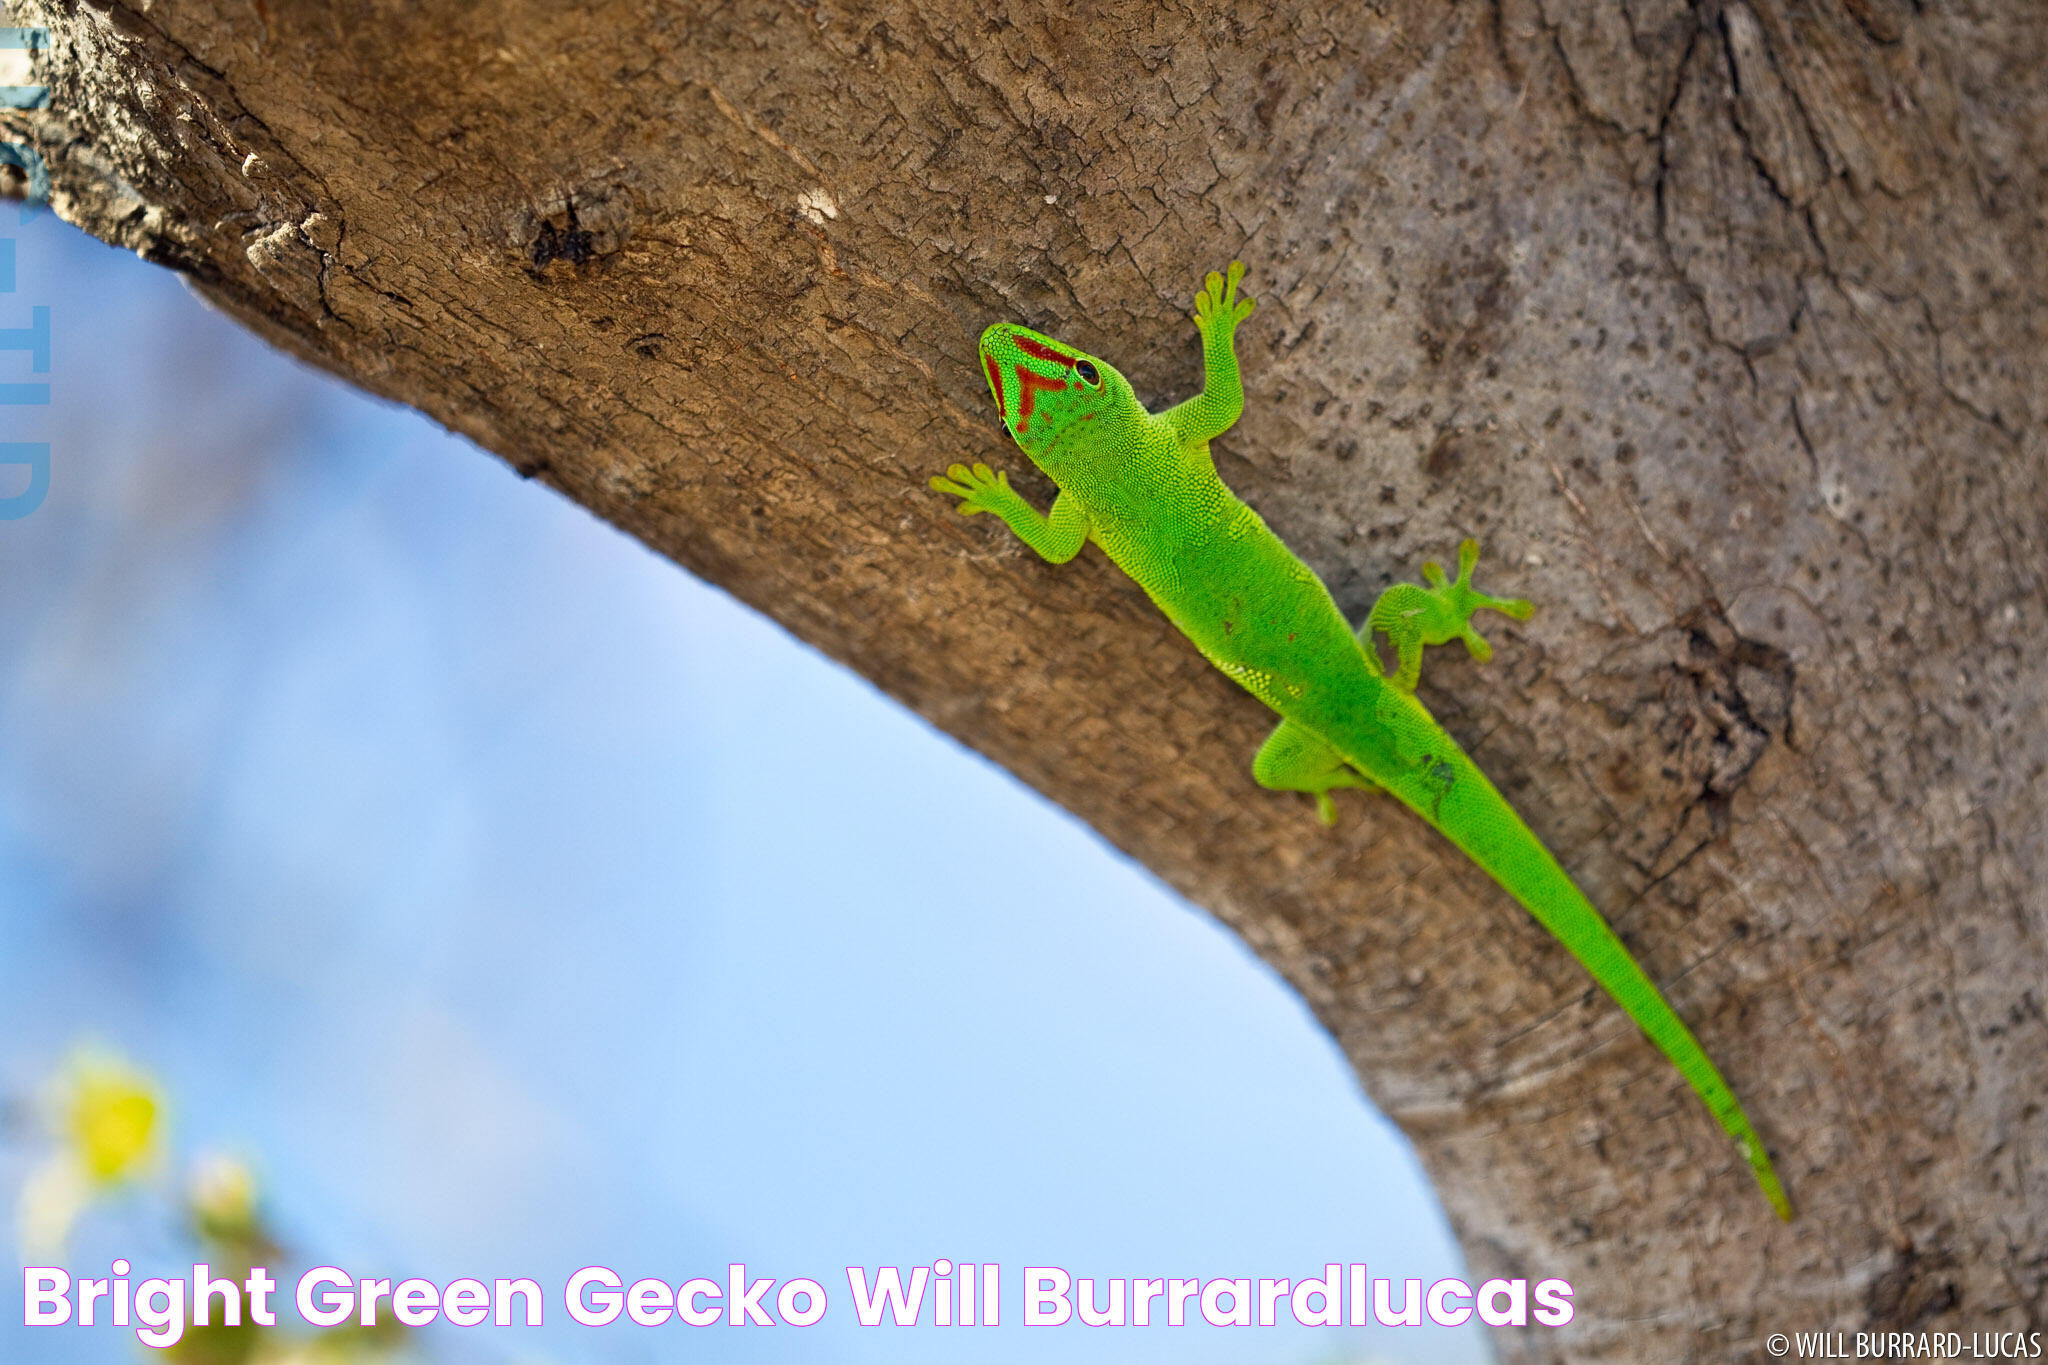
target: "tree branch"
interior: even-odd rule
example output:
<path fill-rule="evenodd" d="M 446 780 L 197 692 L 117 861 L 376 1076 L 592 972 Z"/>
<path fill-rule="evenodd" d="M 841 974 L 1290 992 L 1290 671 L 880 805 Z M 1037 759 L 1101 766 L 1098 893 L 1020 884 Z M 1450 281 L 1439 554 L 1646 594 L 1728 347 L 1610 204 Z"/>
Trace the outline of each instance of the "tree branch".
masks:
<path fill-rule="evenodd" d="M 1222 15 L 1107 0 L 1079 15 L 925 0 L 866 9 L 651 11 L 629 4 L 422 6 L 29 0 L 15 22 L 48 28 L 49 108 L 4 116 L 47 162 L 62 215 L 170 267 L 276 344 L 444 422 L 758 608 L 1060 801 L 1236 930 L 1302 992 L 1435 1176 L 1476 1274 L 1564 1275 L 1582 1286 L 1568 1332 L 1502 1338 L 1515 1360 L 1731 1359 L 1775 1329 L 2039 1330 L 2044 1322 L 2048 723 L 2042 448 L 2048 18 L 2023 0 L 1936 12 L 1896 3 L 1390 2 L 1382 12 L 1255 3 Z M 1268 722 L 1095 555 L 1055 573 L 924 488 L 925 476 L 966 457 L 1021 471 L 988 411 L 972 344 L 987 321 L 1014 318 L 1116 359 L 1156 409 L 1200 383 L 1188 302 L 1202 270 L 1245 257 L 1262 307 L 1243 333 L 1248 409 L 1218 452 L 1224 474 L 1327 579 L 1348 613 L 1468 532 L 1487 542 L 1496 588 L 1543 604 L 1488 669 L 1439 660 L 1423 694 L 1611 918 L 1744 1097 L 1803 1216 L 1781 1229 L 1685 1085 L 1526 914 L 1392 803 L 1351 800 L 1337 832 L 1251 783 L 1247 762 Z"/>

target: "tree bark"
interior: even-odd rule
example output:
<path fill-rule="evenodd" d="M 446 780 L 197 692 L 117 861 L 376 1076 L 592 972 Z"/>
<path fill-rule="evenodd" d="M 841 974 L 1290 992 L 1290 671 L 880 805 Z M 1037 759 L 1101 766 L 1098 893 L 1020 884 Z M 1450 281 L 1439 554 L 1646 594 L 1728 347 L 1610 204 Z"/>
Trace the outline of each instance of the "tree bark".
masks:
<path fill-rule="evenodd" d="M 1367 1092 L 1417 1143 L 1477 1276 L 1565 1276 L 1579 1288 L 1573 1325 L 1497 1334 L 1508 1361 L 1746 1359 L 1770 1331 L 2048 1329 L 2048 684 L 2043 576 L 2048 13 L 2032 0 L 1386 0 L 1377 7 L 1248 1 L 1223 14 L 1112 0 L 1070 8 L 911 0 L 872 5 L 374 4 L 356 0 L 24 0 L 13 21 L 51 31 L 35 66 L 50 107 L 4 118 L 45 159 L 62 216 L 172 268 L 277 345 L 440 420 L 764 612 L 1062 803 L 1229 925 L 1294 984 L 1347 1051 Z M 1777 1226 L 1737 1154 L 1671 1068 L 1519 907 L 1392 802 L 1352 797 L 1334 833 L 1247 772 L 1270 715 L 1213 671 L 1100 556 L 1049 569 L 990 518 L 963 520 L 923 480 L 955 459 L 984 459 L 1047 498 L 994 421 L 973 344 L 986 322 L 1018 319 L 1116 360 L 1155 408 L 1199 386 L 1193 287 L 1236 254 L 1262 307 L 1241 334 L 1249 404 L 1217 462 L 1357 618 L 1382 586 L 1478 535 L 1485 586 L 1542 604 L 1484 668 L 1435 651 L 1421 693 L 1612 920 L 1720 1064 L 1774 1152 L 1800 1218 Z"/>

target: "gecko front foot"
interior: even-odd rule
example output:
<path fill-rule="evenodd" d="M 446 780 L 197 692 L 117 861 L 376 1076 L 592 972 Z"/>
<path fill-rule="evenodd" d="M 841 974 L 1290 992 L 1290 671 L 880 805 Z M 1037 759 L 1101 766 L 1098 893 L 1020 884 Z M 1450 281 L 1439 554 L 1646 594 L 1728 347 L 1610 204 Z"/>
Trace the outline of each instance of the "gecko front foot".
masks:
<path fill-rule="evenodd" d="M 1231 261 L 1226 275 L 1212 271 L 1207 274 L 1203 287 L 1197 294 L 1194 307 L 1194 319 L 1205 337 L 1212 332 L 1220 332 L 1226 340 L 1233 334 L 1237 326 L 1254 312 L 1255 302 L 1250 296 L 1240 297 L 1237 290 L 1246 270 L 1241 261 Z"/>
<path fill-rule="evenodd" d="M 1491 646 L 1471 625 L 1471 616 L 1480 609 L 1494 610 L 1517 620 L 1527 620 L 1535 610 L 1527 600 L 1491 597 L 1474 589 L 1470 577 L 1480 552 L 1476 540 L 1467 538 L 1460 545 L 1458 578 L 1448 582 L 1440 564 L 1426 562 L 1421 570 L 1429 588 L 1403 583 L 1390 586 L 1377 600 L 1361 634 L 1370 649 L 1372 632 L 1386 633 L 1396 649 L 1398 664 L 1393 681 L 1404 691 L 1412 692 L 1418 682 L 1423 648 L 1461 638 L 1472 658 L 1483 663 L 1491 658 Z"/>
<path fill-rule="evenodd" d="M 978 463 L 970 467 L 964 464 L 955 464 L 949 467 L 946 475 L 931 477 L 929 486 L 941 493 L 960 498 L 959 512 L 966 516 L 990 511 L 1000 516 L 1012 509 L 1022 498 L 1010 488 L 1006 473 L 992 471 L 988 465 Z"/>

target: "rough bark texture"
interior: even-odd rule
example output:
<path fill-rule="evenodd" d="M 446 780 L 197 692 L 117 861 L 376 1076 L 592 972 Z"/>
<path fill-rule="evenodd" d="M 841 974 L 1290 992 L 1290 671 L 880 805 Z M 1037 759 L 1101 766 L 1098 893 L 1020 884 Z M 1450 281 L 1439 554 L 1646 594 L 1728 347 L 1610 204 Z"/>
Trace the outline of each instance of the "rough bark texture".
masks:
<path fill-rule="evenodd" d="M 2048 18 L 2035 0 L 1386 0 L 1381 6 L 1245 3 L 1224 15 L 1113 0 L 1055 11 L 954 0 L 723 6 L 26 0 L 14 22 L 49 27 L 50 109 L 6 117 L 48 160 L 62 215 L 173 268 L 278 344 L 440 419 L 775 618 L 1063 803 L 1230 925 L 1301 990 L 1433 1172 L 1476 1274 L 1569 1276 L 1582 1314 L 1568 1331 L 1500 1334 L 1508 1360 L 1733 1360 L 1773 1330 L 2048 1328 L 2048 782 L 2043 456 Z M 1224 474 L 1322 572 L 1349 613 L 1469 531 L 1488 546 L 1491 585 L 1543 603 L 1487 669 L 1434 654 L 1423 696 L 1518 803 L 1692 1022 L 1772 1146 L 1801 1218 L 1782 1228 L 1685 1085 L 1521 910 L 1415 819 L 1354 796 L 1336 833 L 1247 776 L 1268 715 L 1212 671 L 1101 558 L 1049 570 L 989 518 L 963 521 L 922 480 L 963 455 L 1018 469 L 972 359 L 980 326 L 1018 318 L 1116 359 L 1155 404 L 1199 384 L 1188 305 L 1199 271 L 1243 255 L 1262 306 L 1243 335 L 1250 405 L 1218 450 Z"/>

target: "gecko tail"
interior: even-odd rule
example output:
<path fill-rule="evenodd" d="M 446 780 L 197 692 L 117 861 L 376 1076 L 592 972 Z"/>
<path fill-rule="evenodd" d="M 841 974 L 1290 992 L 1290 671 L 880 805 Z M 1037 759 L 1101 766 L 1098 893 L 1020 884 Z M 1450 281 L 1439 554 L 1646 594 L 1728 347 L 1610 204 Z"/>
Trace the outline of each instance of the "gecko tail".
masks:
<path fill-rule="evenodd" d="M 1745 1155 L 1764 1194 L 1780 1218 L 1789 1221 L 1794 1213 L 1762 1143 L 1731 1089 L 1694 1036 L 1594 906 L 1469 757 L 1458 751 L 1427 790 L 1404 791 L 1402 783 L 1389 789 L 1494 878 L 1550 932 L 1564 944 L 1682 1074 Z"/>

